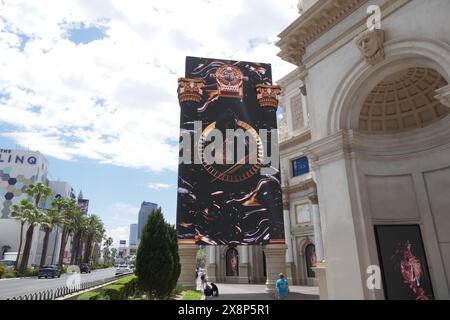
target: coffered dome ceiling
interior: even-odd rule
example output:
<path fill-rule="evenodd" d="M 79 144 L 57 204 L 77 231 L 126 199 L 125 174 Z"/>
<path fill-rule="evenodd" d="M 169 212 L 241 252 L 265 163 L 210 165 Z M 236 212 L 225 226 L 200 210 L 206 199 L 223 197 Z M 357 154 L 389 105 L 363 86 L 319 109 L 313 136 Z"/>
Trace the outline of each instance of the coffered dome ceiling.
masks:
<path fill-rule="evenodd" d="M 447 108 L 434 98 L 436 90 L 447 85 L 446 81 L 439 73 L 432 69 L 416 67 L 403 70 L 392 75 L 386 78 L 375 87 L 370 93 L 364 102 L 360 115 L 359 122 L 359 129 L 362 132 L 375 133 L 393 133 L 427 126 L 447 116 L 449 112 Z"/>

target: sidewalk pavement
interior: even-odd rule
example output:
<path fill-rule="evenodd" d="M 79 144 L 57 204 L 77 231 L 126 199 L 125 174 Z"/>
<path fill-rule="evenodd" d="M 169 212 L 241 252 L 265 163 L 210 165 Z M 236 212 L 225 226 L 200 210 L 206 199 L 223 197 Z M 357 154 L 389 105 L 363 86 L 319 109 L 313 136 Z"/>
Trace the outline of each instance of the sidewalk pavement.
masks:
<path fill-rule="evenodd" d="M 275 294 L 274 296 L 265 292 L 266 286 L 261 284 L 230 284 L 216 283 L 219 290 L 219 297 L 206 297 L 206 300 L 276 300 Z M 289 286 L 290 291 L 287 300 L 319 300 L 319 287 L 299 286 Z M 198 281 L 198 291 L 203 291 L 200 284 Z"/>

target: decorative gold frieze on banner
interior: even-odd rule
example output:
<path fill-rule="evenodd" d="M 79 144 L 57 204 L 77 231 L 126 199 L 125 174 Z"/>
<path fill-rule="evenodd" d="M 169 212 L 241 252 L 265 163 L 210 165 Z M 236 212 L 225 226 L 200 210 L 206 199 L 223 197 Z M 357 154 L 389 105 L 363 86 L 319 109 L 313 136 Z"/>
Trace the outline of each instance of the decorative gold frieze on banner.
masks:
<path fill-rule="evenodd" d="M 187 102 L 191 102 L 200 103 L 203 93 L 203 88 L 205 84 L 204 80 L 200 79 L 179 78 L 178 83 L 178 97 L 180 103 Z"/>
<path fill-rule="evenodd" d="M 212 73 L 212 77 L 216 79 L 218 88 L 218 94 L 219 96 L 235 98 L 243 98 L 243 80 L 248 80 L 248 77 L 244 77 L 243 73 L 238 67 L 231 65 L 225 65 L 219 68 L 218 68 L 214 75 Z"/>

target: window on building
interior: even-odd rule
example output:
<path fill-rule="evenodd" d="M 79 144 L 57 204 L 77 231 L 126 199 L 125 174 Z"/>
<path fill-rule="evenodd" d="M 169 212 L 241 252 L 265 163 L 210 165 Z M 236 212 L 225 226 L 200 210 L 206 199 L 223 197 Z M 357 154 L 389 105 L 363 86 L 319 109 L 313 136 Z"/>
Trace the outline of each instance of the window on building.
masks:
<path fill-rule="evenodd" d="M 298 159 L 292 161 L 293 172 L 293 176 L 295 177 L 300 176 L 309 172 L 309 162 L 307 157 L 305 156 Z"/>

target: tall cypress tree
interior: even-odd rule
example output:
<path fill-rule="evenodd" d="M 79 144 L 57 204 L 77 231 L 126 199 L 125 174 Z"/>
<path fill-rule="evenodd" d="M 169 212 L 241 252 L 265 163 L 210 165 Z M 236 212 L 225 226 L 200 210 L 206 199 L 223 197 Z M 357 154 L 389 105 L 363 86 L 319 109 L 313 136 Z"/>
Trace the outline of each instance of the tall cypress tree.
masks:
<path fill-rule="evenodd" d="M 138 286 L 150 296 L 161 299 L 167 298 L 175 287 L 180 273 L 180 267 L 176 233 L 173 227 L 165 222 L 161 208 L 157 208 L 148 216 L 148 220 L 143 230 L 139 247 L 137 251 L 136 266 L 136 274 L 138 278 Z"/>

